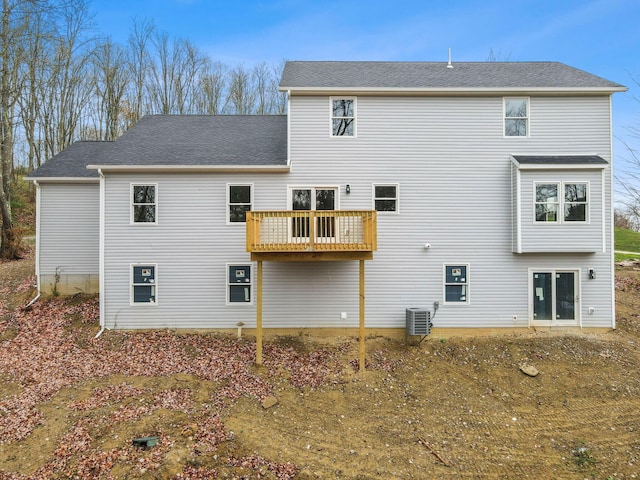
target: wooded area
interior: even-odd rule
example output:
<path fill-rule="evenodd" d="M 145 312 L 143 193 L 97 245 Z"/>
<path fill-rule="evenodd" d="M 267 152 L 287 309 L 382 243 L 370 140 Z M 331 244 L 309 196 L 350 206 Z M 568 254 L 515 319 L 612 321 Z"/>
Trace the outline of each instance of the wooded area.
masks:
<path fill-rule="evenodd" d="M 277 87 L 284 61 L 277 65 L 261 63 L 251 67 L 227 65 L 212 58 L 186 39 L 174 39 L 156 29 L 152 21 L 132 18 L 128 42 L 120 45 L 94 29 L 89 3 L 85 0 L 2 0 L 2 13 L 0 28 L 0 208 L 2 228 L 0 258 L 17 258 L 20 241 L 13 225 L 11 213 L 11 191 L 16 169 L 29 172 L 76 140 L 114 140 L 145 114 L 283 114 L 286 110 L 286 94 L 279 92 Z"/>

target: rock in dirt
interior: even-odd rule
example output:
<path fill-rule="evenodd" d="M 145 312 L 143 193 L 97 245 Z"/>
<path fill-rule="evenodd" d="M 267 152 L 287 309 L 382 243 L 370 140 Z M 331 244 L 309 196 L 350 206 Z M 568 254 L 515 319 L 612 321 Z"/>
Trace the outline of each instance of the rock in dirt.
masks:
<path fill-rule="evenodd" d="M 520 371 L 521 371 L 525 374 L 531 377 L 535 377 L 539 374 L 538 370 L 533 366 L 529 365 L 521 365 L 520 367 Z"/>
<path fill-rule="evenodd" d="M 269 396 L 265 398 L 264 398 L 261 403 L 263 408 L 266 409 L 270 408 L 278 403 L 278 401 L 277 397 L 273 396 Z"/>

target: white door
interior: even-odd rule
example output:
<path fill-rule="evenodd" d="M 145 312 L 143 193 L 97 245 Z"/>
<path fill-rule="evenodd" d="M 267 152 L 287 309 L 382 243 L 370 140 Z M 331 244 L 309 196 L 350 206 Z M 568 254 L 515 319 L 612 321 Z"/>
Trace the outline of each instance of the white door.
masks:
<path fill-rule="evenodd" d="M 291 209 L 294 211 L 304 210 L 309 211 L 331 211 L 336 210 L 338 191 L 338 187 L 302 187 L 302 188 L 291 188 Z M 316 243 L 334 243 L 336 235 L 336 226 L 334 217 L 324 217 L 318 216 L 314 227 Z M 293 218 L 291 226 L 291 238 L 308 241 L 310 229 L 309 218 Z"/>

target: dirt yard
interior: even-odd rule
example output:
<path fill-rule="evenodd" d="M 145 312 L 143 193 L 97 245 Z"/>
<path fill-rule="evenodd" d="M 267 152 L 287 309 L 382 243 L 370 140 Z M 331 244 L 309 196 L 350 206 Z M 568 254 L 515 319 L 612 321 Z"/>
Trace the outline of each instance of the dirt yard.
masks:
<path fill-rule="evenodd" d="M 255 368 L 253 341 L 219 334 L 199 335 L 168 331 L 140 333 L 106 332 L 97 339 L 97 299 L 82 297 L 40 299 L 30 310 L 22 308 L 33 295 L 32 261 L 0 264 L 0 479 L 203 479 L 207 478 L 264 479 L 415 479 L 427 478 L 640 479 L 640 272 L 628 269 L 617 272 L 618 330 L 600 335 L 563 335 L 535 332 L 524 335 L 442 339 L 430 336 L 417 347 L 382 338 L 367 339 L 368 372 L 357 373 L 358 341 L 345 338 L 328 345 L 305 337 L 284 337 L 265 343 L 265 366 Z M 145 448 L 133 445 L 134 438 L 157 437 L 157 445 Z M 526 363 L 540 371 L 536 377 L 526 376 L 519 368 Z"/>

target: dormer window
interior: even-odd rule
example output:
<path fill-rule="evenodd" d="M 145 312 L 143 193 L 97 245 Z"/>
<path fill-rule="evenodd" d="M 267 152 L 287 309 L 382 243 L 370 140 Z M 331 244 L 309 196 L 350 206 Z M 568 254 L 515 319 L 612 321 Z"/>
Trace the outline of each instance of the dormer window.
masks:
<path fill-rule="evenodd" d="M 335 98 L 331 98 L 331 136 L 336 137 L 346 136 L 347 137 L 356 137 L 356 99 L 352 97 L 350 98 Z"/>

